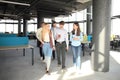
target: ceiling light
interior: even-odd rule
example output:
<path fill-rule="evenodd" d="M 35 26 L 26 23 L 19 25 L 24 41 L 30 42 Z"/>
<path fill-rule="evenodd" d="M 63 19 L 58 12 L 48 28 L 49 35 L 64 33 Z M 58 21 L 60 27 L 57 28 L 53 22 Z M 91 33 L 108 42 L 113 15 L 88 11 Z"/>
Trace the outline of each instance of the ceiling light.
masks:
<path fill-rule="evenodd" d="M 17 2 L 9 1 L 0 0 L 1 3 L 5 3 L 18 5 L 29 6 L 31 5 L 29 4 Z"/>

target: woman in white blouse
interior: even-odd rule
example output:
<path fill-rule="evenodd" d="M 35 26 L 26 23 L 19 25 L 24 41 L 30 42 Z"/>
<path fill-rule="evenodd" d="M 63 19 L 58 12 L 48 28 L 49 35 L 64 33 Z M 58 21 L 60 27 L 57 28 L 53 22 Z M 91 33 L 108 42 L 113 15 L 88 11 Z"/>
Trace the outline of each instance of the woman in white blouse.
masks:
<path fill-rule="evenodd" d="M 52 50 L 52 49 L 56 49 L 55 48 L 54 44 L 55 46 L 54 41 L 54 39 L 52 31 L 50 29 L 50 25 L 46 23 L 45 22 L 42 28 L 41 35 L 41 39 L 40 40 L 42 44 L 43 51 L 45 56 L 46 69 L 46 73 L 49 74 L 50 74 L 49 70 L 51 62 Z"/>

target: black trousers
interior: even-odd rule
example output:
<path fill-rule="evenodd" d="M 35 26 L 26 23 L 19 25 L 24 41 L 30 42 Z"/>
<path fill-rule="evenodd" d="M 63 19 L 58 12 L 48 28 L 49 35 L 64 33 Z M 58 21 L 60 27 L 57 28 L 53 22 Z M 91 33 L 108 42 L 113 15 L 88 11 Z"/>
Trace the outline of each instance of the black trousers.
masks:
<path fill-rule="evenodd" d="M 44 61 L 45 58 L 41 45 L 39 48 L 40 56 L 40 58 L 41 56 Z M 40 42 L 40 44 L 41 44 L 41 43 Z"/>
<path fill-rule="evenodd" d="M 53 59 L 55 59 L 55 50 L 53 50 L 52 53 Z M 55 41 L 55 46 L 56 44 L 56 39 Z"/>

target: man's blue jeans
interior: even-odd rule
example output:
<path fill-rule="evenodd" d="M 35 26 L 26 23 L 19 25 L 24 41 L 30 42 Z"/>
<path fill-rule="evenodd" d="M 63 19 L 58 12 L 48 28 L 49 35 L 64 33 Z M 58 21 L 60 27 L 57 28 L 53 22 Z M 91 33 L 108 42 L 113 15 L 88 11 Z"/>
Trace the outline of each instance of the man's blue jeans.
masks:
<path fill-rule="evenodd" d="M 73 54 L 73 63 L 75 67 L 76 65 L 76 68 L 80 68 L 81 66 L 81 45 L 79 46 L 71 46 Z"/>

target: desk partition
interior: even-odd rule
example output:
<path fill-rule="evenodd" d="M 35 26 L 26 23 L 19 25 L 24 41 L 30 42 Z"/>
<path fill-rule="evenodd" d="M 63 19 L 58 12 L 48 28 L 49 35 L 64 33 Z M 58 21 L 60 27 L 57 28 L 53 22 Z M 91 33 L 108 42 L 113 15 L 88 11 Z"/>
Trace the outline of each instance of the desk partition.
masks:
<path fill-rule="evenodd" d="M 0 37 L 0 47 L 8 47 L 17 46 L 21 46 L 28 45 L 29 39 L 28 41 L 28 37 Z"/>

